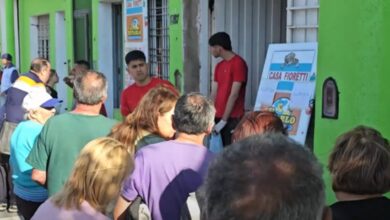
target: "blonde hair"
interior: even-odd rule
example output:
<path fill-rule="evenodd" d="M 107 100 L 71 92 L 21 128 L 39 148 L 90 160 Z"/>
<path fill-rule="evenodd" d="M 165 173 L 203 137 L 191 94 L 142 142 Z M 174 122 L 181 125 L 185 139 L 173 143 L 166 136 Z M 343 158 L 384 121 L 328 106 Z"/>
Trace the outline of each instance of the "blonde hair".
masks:
<path fill-rule="evenodd" d="M 84 147 L 76 161 L 72 172 L 68 180 L 61 191 L 52 198 L 55 205 L 68 209 L 75 208 L 80 209 L 80 206 L 83 201 L 87 201 L 93 208 L 103 213 L 104 213 L 107 206 L 112 200 L 118 196 L 121 185 L 124 180 L 132 170 L 134 166 L 132 157 L 125 146 L 115 139 L 105 137 L 93 140 Z"/>

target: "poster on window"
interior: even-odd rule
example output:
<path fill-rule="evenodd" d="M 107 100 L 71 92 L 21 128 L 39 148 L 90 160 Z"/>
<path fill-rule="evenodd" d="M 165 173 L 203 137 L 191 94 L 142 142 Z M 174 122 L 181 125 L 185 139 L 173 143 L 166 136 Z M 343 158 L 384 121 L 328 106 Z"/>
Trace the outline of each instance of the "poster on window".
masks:
<path fill-rule="evenodd" d="M 265 110 L 273 112 L 281 118 L 290 137 L 303 144 L 304 144 L 312 111 L 315 90 L 317 53 L 317 43 L 300 43 L 296 44 L 272 44 L 269 46 L 262 74 L 260 85 L 258 91 L 254 110 Z"/>
<path fill-rule="evenodd" d="M 144 20 L 144 19 L 147 15 L 146 11 L 147 9 L 145 0 L 127 0 L 126 9 L 126 34 L 127 42 L 143 42 L 144 40 L 145 32 L 144 34 L 145 27 L 147 24 Z"/>
<path fill-rule="evenodd" d="M 143 40 L 143 19 L 142 15 L 130 15 L 132 16 L 127 16 L 127 21 L 128 26 L 127 28 L 128 32 L 127 34 L 129 43 L 130 42 L 142 42 Z"/>

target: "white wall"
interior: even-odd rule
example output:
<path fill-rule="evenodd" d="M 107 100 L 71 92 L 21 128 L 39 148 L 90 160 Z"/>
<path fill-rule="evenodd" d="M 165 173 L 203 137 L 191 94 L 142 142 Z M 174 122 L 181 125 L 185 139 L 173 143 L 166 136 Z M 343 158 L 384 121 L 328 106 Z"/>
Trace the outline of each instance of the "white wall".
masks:
<path fill-rule="evenodd" d="M 58 93 L 58 97 L 64 102 L 61 105 L 60 113 L 66 111 L 67 106 L 67 85 L 61 81 L 63 78 L 68 75 L 67 55 L 66 50 L 67 47 L 66 42 L 66 28 L 65 21 L 64 12 L 56 12 L 55 17 L 55 49 L 56 57 L 55 64 L 57 73 L 59 77 L 60 83 L 58 83 L 56 88 Z"/>
<path fill-rule="evenodd" d="M 210 18 L 209 7 L 208 1 L 199 0 L 197 24 L 199 32 L 199 59 L 201 64 L 200 67 L 200 87 L 199 89 L 201 93 L 206 95 L 209 94 L 209 90 L 211 85 L 210 76 L 210 58 L 208 42 L 209 34 L 209 27 L 210 29 L 209 22 Z"/>
<path fill-rule="evenodd" d="M 107 3 L 99 2 L 98 21 L 98 42 L 99 40 L 98 47 L 99 54 L 98 63 L 98 71 L 102 72 L 106 76 L 108 85 L 108 98 L 105 104 L 107 112 L 109 117 L 113 117 L 113 107 L 114 109 L 113 98 L 114 93 L 113 90 L 113 74 L 114 76 L 113 69 L 113 54 L 112 23 L 112 7 L 111 3 Z"/>
<path fill-rule="evenodd" d="M 30 60 L 34 59 L 34 58 L 38 57 L 38 17 L 36 16 L 31 16 L 30 19 Z"/>
<path fill-rule="evenodd" d="M 6 28 L 5 11 L 5 0 L 0 0 L 0 36 L 0 53 L 3 53 L 7 51 L 6 36 Z"/>

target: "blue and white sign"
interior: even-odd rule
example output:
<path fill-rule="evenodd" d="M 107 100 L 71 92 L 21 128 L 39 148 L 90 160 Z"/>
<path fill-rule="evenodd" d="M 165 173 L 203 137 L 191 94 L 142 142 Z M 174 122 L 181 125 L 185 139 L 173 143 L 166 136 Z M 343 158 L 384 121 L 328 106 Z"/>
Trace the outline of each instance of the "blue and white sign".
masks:
<path fill-rule="evenodd" d="M 271 44 L 268 49 L 267 55 L 257 96 L 254 110 L 267 110 L 275 112 L 282 120 L 288 132 L 290 137 L 303 144 L 305 142 L 308 126 L 310 120 L 315 91 L 316 70 L 317 56 L 317 43 L 299 43 L 297 44 Z"/>

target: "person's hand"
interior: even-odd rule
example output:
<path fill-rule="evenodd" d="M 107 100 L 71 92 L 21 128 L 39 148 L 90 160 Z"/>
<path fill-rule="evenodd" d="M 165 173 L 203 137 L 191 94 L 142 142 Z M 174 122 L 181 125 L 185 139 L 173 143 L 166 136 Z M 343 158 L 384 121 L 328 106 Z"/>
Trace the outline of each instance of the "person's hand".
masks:
<path fill-rule="evenodd" d="M 71 75 L 64 77 L 63 80 L 69 87 L 73 88 L 74 78 L 75 78 L 74 75 Z"/>
<path fill-rule="evenodd" d="M 221 120 L 214 126 L 213 130 L 218 133 L 220 133 L 220 132 L 225 126 L 227 122 L 223 120 Z"/>

